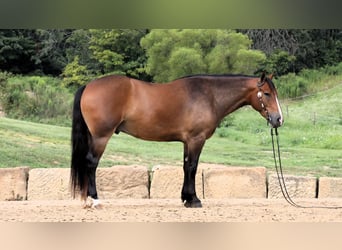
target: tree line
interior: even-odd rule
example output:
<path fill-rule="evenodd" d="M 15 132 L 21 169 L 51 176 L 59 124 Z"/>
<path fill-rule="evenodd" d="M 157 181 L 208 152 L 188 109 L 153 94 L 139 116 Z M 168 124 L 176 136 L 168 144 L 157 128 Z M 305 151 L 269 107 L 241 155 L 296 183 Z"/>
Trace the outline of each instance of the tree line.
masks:
<path fill-rule="evenodd" d="M 342 29 L 309 30 L 297 29 L 227 30 L 223 29 L 117 29 L 110 30 L 104 29 L 58 29 L 52 30 L 30 29 L 9 29 L 0 31 L 0 71 L 24 75 L 51 76 L 61 78 L 63 85 L 70 87 L 82 85 L 92 78 L 108 74 L 122 74 L 148 81 L 165 82 L 185 75 L 201 73 L 210 73 L 215 74 L 230 73 L 256 74 L 262 71 L 272 72 L 279 76 L 291 73 L 297 73 L 304 69 L 314 69 L 329 65 L 334 65 L 342 61 Z"/>

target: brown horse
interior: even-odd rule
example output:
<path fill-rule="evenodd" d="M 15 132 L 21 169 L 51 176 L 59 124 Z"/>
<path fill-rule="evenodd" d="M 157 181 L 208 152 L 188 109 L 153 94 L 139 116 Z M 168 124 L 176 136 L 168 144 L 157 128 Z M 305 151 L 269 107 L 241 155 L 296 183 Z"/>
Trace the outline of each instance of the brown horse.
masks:
<path fill-rule="evenodd" d="M 71 180 L 73 195 L 80 191 L 82 199 L 86 200 L 89 195 L 96 207 L 98 203 L 95 176 L 99 161 L 112 134 L 123 132 L 141 139 L 157 141 L 181 141 L 184 145 L 184 181 L 181 193 L 181 198 L 186 207 L 201 207 L 201 202 L 196 195 L 195 186 L 195 178 L 199 157 L 206 140 L 211 137 L 221 120 L 230 113 L 245 105 L 250 105 L 264 117 L 274 127 L 282 126 L 283 118 L 277 97 L 277 92 L 271 78 L 262 74 L 261 78 L 239 75 L 197 75 L 181 78 L 169 83 L 161 84 L 149 83 L 123 76 L 107 76 L 93 81 L 79 89 L 75 96 L 73 113 L 72 138 Z"/>

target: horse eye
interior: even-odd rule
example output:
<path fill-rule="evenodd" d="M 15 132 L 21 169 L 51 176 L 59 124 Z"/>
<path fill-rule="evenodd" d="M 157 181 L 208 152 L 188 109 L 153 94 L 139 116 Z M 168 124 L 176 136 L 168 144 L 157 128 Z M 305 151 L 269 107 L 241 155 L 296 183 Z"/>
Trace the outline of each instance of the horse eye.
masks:
<path fill-rule="evenodd" d="M 268 97 L 270 97 L 270 93 L 266 92 L 263 94 Z"/>

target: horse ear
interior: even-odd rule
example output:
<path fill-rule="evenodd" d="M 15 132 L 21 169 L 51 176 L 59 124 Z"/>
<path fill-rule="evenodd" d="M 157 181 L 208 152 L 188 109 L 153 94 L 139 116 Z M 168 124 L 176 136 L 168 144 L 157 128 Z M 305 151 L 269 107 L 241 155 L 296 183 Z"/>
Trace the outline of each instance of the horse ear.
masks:
<path fill-rule="evenodd" d="M 273 77 L 273 73 L 272 73 L 268 76 L 268 77 L 271 81 Z"/>
<path fill-rule="evenodd" d="M 265 72 L 263 72 L 260 79 L 260 83 L 263 83 L 265 80 L 266 76 Z"/>

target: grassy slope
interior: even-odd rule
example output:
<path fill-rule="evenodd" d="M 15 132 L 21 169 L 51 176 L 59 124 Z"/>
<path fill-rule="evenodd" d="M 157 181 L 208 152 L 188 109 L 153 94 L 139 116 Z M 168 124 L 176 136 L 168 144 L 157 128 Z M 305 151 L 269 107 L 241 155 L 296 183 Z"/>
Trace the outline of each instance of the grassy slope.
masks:
<path fill-rule="evenodd" d="M 28 166 L 33 167 L 65 167 L 70 158 L 70 149 L 69 144 L 70 132 L 69 128 L 47 125 L 16 120 L 4 118 L 0 118 L 0 135 L 1 139 L 0 144 L 0 167 Z"/>
<path fill-rule="evenodd" d="M 287 101 L 282 102 L 285 119 L 285 125 L 279 129 L 283 162 L 285 172 L 300 174 L 310 174 L 320 176 L 342 176 L 342 85 L 340 84 L 332 89 L 300 101 L 291 102 Z M 4 118 L 0 118 L 0 167 L 28 166 L 33 167 L 69 167 L 70 155 L 70 128 L 32 123 Z M 246 107 L 233 114 L 233 125 L 227 129 L 218 129 L 217 133 L 207 142 L 201 156 L 201 162 L 221 163 L 229 165 L 262 166 L 273 169 L 273 163 L 269 130 L 264 119 L 250 108 Z M 142 141 L 123 134 L 116 135 L 109 143 L 101 162 L 101 166 L 110 166 L 118 164 L 138 164 L 150 167 L 159 164 L 166 164 L 181 165 L 183 147 L 181 143 L 163 143 Z M 227 137 L 220 137 L 219 134 L 225 134 Z M 312 122 L 315 116 L 315 124 Z"/>

